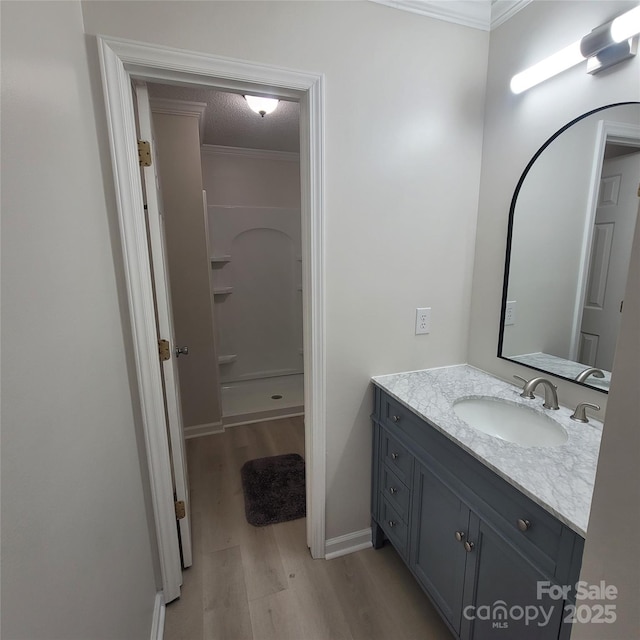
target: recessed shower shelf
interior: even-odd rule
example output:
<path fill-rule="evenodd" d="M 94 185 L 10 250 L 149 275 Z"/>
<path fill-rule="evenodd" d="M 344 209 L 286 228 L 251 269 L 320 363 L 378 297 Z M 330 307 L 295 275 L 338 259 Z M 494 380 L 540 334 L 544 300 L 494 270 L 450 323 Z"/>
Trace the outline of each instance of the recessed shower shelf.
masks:
<path fill-rule="evenodd" d="M 232 293 L 233 289 L 232 287 L 221 287 L 219 288 L 215 288 L 213 292 L 215 297 L 216 296 L 224 296 L 228 295 Z"/>
<path fill-rule="evenodd" d="M 231 354 L 227 355 L 222 355 L 218 357 L 218 364 L 222 365 L 225 364 L 229 364 L 235 362 L 237 359 L 237 354 Z"/>
<path fill-rule="evenodd" d="M 231 261 L 231 255 L 219 255 L 217 256 L 212 256 L 211 261 L 212 267 L 223 266 Z"/>

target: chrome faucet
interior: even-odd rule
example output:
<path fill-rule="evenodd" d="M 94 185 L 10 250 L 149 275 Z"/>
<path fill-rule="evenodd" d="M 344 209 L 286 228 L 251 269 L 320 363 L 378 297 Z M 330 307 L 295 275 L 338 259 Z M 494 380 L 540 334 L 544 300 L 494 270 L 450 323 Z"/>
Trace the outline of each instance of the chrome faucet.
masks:
<path fill-rule="evenodd" d="M 533 392 L 537 387 L 538 385 L 543 384 L 545 391 L 545 399 L 543 404 L 543 408 L 556 410 L 559 409 L 557 393 L 557 387 L 551 383 L 548 379 L 541 377 L 535 377 L 528 381 L 520 376 L 515 375 L 514 377 L 524 382 L 525 383 L 520 396 L 529 399 L 535 399 Z"/>
<path fill-rule="evenodd" d="M 576 376 L 575 380 L 580 383 L 584 383 L 588 377 L 592 375 L 596 378 L 602 379 L 606 376 L 603 371 L 597 368 L 591 367 L 584 370 Z"/>

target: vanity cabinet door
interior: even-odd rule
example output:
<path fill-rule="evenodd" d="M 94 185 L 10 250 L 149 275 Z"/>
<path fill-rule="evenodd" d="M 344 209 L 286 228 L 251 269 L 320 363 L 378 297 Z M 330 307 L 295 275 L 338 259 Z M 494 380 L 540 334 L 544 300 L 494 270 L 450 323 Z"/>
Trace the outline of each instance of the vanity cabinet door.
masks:
<path fill-rule="evenodd" d="M 460 637 L 466 640 L 558 640 L 565 601 L 550 599 L 547 595 L 538 600 L 537 587 L 538 581 L 553 581 L 532 564 L 523 553 L 511 544 L 494 528 L 472 513 L 470 520 L 470 541 L 474 546 L 467 559 L 464 602 L 463 606 Z"/>
<path fill-rule="evenodd" d="M 410 567 L 421 585 L 431 597 L 443 616 L 458 634 L 460 627 L 465 573 L 466 551 L 463 543 L 467 540 L 470 513 L 468 507 L 439 479 L 427 468 L 416 461 L 413 490 L 413 500 L 410 554 Z"/>

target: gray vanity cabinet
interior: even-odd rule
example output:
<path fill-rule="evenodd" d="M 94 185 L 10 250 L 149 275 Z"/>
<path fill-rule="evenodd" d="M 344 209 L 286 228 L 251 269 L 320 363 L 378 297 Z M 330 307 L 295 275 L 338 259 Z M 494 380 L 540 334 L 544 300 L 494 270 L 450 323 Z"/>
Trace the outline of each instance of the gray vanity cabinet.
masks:
<path fill-rule="evenodd" d="M 462 609 L 466 559 L 463 544 L 468 527 L 470 511 L 466 504 L 431 472 L 427 467 L 417 462 L 413 490 L 413 516 L 412 539 L 409 566 L 419 582 L 435 602 L 443 616 L 455 631 L 460 629 Z M 460 540 L 455 539 L 456 531 Z"/>
<path fill-rule="evenodd" d="M 583 546 L 582 538 L 451 441 L 426 421 L 420 418 L 376 386 L 374 411 L 372 521 L 374 547 L 379 548 L 387 538 L 401 555 L 456 637 L 462 640 L 567 640 L 571 626 L 562 622 L 566 600 L 537 599 L 538 581 L 546 581 L 552 585 L 573 585 L 578 580 Z M 536 606 L 538 613 L 528 624 L 517 616 L 527 608 L 531 619 Z M 500 602 L 516 614 L 504 617 Z"/>

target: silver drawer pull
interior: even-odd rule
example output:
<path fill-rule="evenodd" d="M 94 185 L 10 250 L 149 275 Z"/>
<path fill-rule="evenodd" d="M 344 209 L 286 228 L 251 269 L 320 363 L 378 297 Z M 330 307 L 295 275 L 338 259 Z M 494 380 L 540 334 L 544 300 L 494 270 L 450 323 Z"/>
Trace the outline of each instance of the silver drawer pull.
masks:
<path fill-rule="evenodd" d="M 391 457 L 393 460 L 397 460 L 399 458 L 399 454 L 397 453 L 391 453 Z"/>
<path fill-rule="evenodd" d="M 461 531 L 456 531 L 455 533 L 455 537 L 458 542 L 463 542 L 463 541 L 465 537 L 465 533 Z"/>
<path fill-rule="evenodd" d="M 465 541 L 464 543 L 464 547 L 467 552 L 471 552 L 474 549 L 475 545 L 473 542 L 469 541 Z"/>
<path fill-rule="evenodd" d="M 398 491 L 398 489 L 394 487 L 390 487 L 389 490 L 389 492 L 393 495 L 395 495 Z"/>
<path fill-rule="evenodd" d="M 395 521 L 391 520 L 389 520 L 388 523 L 391 528 L 395 527 L 397 523 Z"/>
<path fill-rule="evenodd" d="M 526 531 L 531 527 L 531 523 L 529 520 L 523 519 L 518 519 L 517 522 L 517 526 L 520 531 Z"/>
<path fill-rule="evenodd" d="M 398 415 L 392 415 L 391 418 L 394 423 L 396 423 L 400 421 L 401 417 Z"/>

